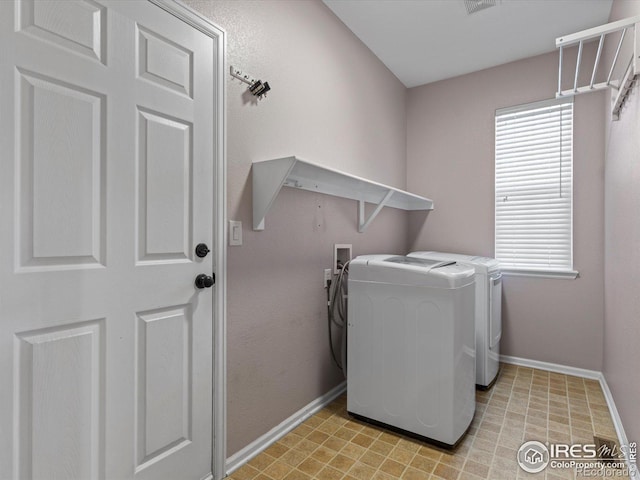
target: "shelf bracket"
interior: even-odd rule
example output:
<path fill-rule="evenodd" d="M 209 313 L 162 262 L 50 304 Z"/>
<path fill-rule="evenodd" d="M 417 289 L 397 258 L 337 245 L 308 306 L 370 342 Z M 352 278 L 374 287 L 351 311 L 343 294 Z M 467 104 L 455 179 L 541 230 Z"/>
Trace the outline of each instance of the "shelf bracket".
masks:
<path fill-rule="evenodd" d="M 388 202 L 394 193 L 393 190 L 389 190 L 378 204 L 374 210 L 365 221 L 365 203 L 363 200 L 359 200 L 359 219 L 358 232 L 363 233 L 369 225 Z"/>
<path fill-rule="evenodd" d="M 287 177 L 293 168 L 296 162 L 296 157 L 287 157 L 272 161 L 269 165 L 262 163 L 253 163 L 252 168 L 253 170 L 252 175 L 253 179 L 252 183 L 253 193 L 253 230 L 265 230 L 265 217 L 272 205 L 285 182 Z"/>

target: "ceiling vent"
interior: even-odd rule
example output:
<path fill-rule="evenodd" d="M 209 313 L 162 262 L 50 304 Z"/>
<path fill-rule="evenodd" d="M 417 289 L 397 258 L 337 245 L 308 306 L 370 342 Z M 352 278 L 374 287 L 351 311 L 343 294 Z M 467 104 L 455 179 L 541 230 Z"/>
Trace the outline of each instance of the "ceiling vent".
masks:
<path fill-rule="evenodd" d="M 495 6 L 496 4 L 496 0 L 463 0 L 468 14 L 472 14 L 484 9 Z"/>

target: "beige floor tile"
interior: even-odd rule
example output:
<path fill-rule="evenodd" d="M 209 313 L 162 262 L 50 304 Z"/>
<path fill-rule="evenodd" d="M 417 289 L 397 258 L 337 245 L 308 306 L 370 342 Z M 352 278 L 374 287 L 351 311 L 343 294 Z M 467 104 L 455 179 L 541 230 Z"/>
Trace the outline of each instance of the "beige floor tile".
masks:
<path fill-rule="evenodd" d="M 463 473 L 469 473 L 477 476 L 481 478 L 488 478 L 490 467 L 485 465 L 468 459 L 463 468 Z"/>
<path fill-rule="evenodd" d="M 260 470 L 255 468 L 250 465 L 246 464 L 238 469 L 233 474 L 234 479 L 239 480 L 252 480 L 256 478 L 260 474 Z"/>
<path fill-rule="evenodd" d="M 357 432 L 361 431 L 363 427 L 358 423 L 357 423 L 354 421 L 350 421 L 346 423 L 345 423 L 343 427 L 343 428 L 347 428 L 353 430 Z"/>
<path fill-rule="evenodd" d="M 370 450 L 362 455 L 359 460 L 360 462 L 369 466 L 376 469 L 384 462 L 387 457 L 379 454 Z"/>
<path fill-rule="evenodd" d="M 410 464 L 411 467 L 420 471 L 427 473 L 431 473 L 435 468 L 438 463 L 435 459 L 424 457 L 418 454 L 413 459 Z"/>
<path fill-rule="evenodd" d="M 459 480 L 483 480 L 483 477 L 480 477 L 476 475 L 472 474 L 468 472 L 462 471 L 459 476 Z"/>
<path fill-rule="evenodd" d="M 276 459 L 265 453 L 258 455 L 249 461 L 247 464 L 253 467 L 260 471 L 264 470 L 266 467 L 275 461 Z"/>
<path fill-rule="evenodd" d="M 338 424 L 334 422 L 329 421 L 325 421 L 324 423 L 317 427 L 317 430 L 330 435 L 334 433 L 342 427 Z"/>
<path fill-rule="evenodd" d="M 348 442 L 346 440 L 336 437 L 329 437 L 322 445 L 328 448 L 337 452 L 341 450 L 346 446 Z"/>
<path fill-rule="evenodd" d="M 277 460 L 277 461 L 268 466 L 263 472 L 270 477 L 275 480 L 283 480 L 293 469 L 293 467 L 281 461 Z"/>
<path fill-rule="evenodd" d="M 467 461 L 471 460 L 472 461 L 490 466 L 492 465 L 493 455 L 488 452 L 481 450 L 477 450 L 472 448 L 472 449 L 467 456 Z"/>
<path fill-rule="evenodd" d="M 291 466 L 295 467 L 308 457 L 308 454 L 304 452 L 299 451 L 295 450 L 290 450 L 282 455 L 279 460 Z"/>
<path fill-rule="evenodd" d="M 352 458 L 356 459 L 360 458 L 363 454 L 367 452 L 367 449 L 361 446 L 352 443 L 348 443 L 341 451 L 341 453 Z"/>
<path fill-rule="evenodd" d="M 317 474 L 317 478 L 324 480 L 338 480 L 343 479 L 344 473 L 329 466 L 326 466 Z"/>
<path fill-rule="evenodd" d="M 425 472 L 411 467 L 408 467 L 402 475 L 401 479 L 408 480 L 428 480 L 431 476 L 429 472 Z"/>
<path fill-rule="evenodd" d="M 419 455 L 433 460 L 438 461 L 442 455 L 441 451 L 429 445 L 424 445 L 420 447 L 417 453 Z"/>
<path fill-rule="evenodd" d="M 573 479 L 576 475 L 570 470 L 548 469 L 536 475 L 527 474 L 517 466 L 516 453 L 525 439 L 562 443 L 592 442 L 594 433 L 607 438 L 617 437 L 599 382 L 511 365 L 502 365 L 499 378 L 491 389 L 476 393 L 476 412 L 468 433 L 455 451 L 445 451 L 431 445 L 351 418 L 346 411 L 346 396 L 342 396 L 303 423 L 232 474 L 229 480 L 392 480 L 397 479 L 420 480 L 456 480 Z"/>
<path fill-rule="evenodd" d="M 410 438 L 401 438 L 398 443 L 399 447 L 414 453 L 416 453 L 424 443 L 420 441 Z"/>
<path fill-rule="evenodd" d="M 531 440 L 537 440 L 543 442 L 547 441 L 548 429 L 528 424 L 525 427 L 525 433 L 524 440 L 528 441 Z"/>
<path fill-rule="evenodd" d="M 401 437 L 394 433 L 384 432 L 377 438 L 382 441 L 386 443 L 388 443 L 392 445 L 395 445 L 400 441 Z"/>
<path fill-rule="evenodd" d="M 495 444 L 499 436 L 499 431 L 488 430 L 480 426 L 476 434 L 475 433 L 475 438 L 485 440 Z"/>
<path fill-rule="evenodd" d="M 443 453 L 439 461 L 440 463 L 451 466 L 459 470 L 462 469 L 466 461 L 466 456 L 461 455 L 457 450 L 455 453 Z"/>
<path fill-rule="evenodd" d="M 262 473 L 256 477 L 255 478 L 254 480 L 274 480 L 272 479 L 266 475 Z"/>
<path fill-rule="evenodd" d="M 315 430 L 308 435 L 307 436 L 307 440 L 309 440 L 319 445 L 323 443 L 329 438 L 329 434 L 322 432 L 318 430 Z"/>
<path fill-rule="evenodd" d="M 490 470 L 488 478 L 492 480 L 514 480 L 517 475 L 517 470 L 510 470 L 506 471 L 495 467 Z"/>
<path fill-rule="evenodd" d="M 325 419 L 329 418 L 332 414 L 332 412 L 327 408 L 323 408 L 314 415 L 318 418 Z"/>
<path fill-rule="evenodd" d="M 311 476 L 313 476 L 321 470 L 325 466 L 323 463 L 316 460 L 312 458 L 308 458 L 296 467 L 297 469 Z"/>
<path fill-rule="evenodd" d="M 310 480 L 312 477 L 298 470 L 294 470 L 288 474 L 284 479 L 285 480 Z"/>
<path fill-rule="evenodd" d="M 375 439 L 376 438 L 380 437 L 383 432 L 378 428 L 375 428 L 371 426 L 367 425 L 363 425 L 361 432 L 362 433 L 371 437 Z"/>
<path fill-rule="evenodd" d="M 476 438 L 473 443 L 473 449 L 480 450 L 487 452 L 492 455 L 495 450 L 496 446 L 496 443 L 485 440 L 478 438 Z"/>
<path fill-rule="evenodd" d="M 551 414 L 550 414 L 548 419 L 549 427 L 560 431 L 569 427 L 570 423 L 569 418 L 567 417 Z"/>
<path fill-rule="evenodd" d="M 332 450 L 322 446 L 318 447 L 311 455 L 312 458 L 323 463 L 327 464 L 336 456 L 336 452 Z"/>
<path fill-rule="evenodd" d="M 324 420 L 318 417 L 314 416 L 312 416 L 304 422 L 302 424 L 310 427 L 315 428 L 322 424 Z"/>
<path fill-rule="evenodd" d="M 482 431 L 489 431 L 499 433 L 502 427 L 502 424 L 494 423 L 487 420 L 483 420 L 480 424 L 479 430 Z"/>
<path fill-rule="evenodd" d="M 353 443 L 361 446 L 365 448 L 367 448 L 372 444 L 374 440 L 373 438 L 368 436 L 361 433 L 355 436 L 351 441 Z"/>
<path fill-rule="evenodd" d="M 394 460 L 390 459 L 386 459 L 380 466 L 379 469 L 384 472 L 391 475 L 396 476 L 394 477 L 399 478 L 405 469 L 405 465 L 402 464 Z"/>
<path fill-rule="evenodd" d="M 309 454 L 319 447 L 320 446 L 316 443 L 311 441 L 305 438 L 305 439 L 301 441 L 297 444 L 295 446 L 295 450 L 303 452 Z"/>
<path fill-rule="evenodd" d="M 313 431 L 313 428 L 307 425 L 301 424 L 291 432 L 296 434 L 302 437 L 306 437 L 307 435 Z"/>
<path fill-rule="evenodd" d="M 537 416 L 527 415 L 526 426 L 531 425 L 535 427 L 547 428 L 548 423 L 546 418 L 541 418 Z"/>
<path fill-rule="evenodd" d="M 276 443 L 272 445 L 265 450 L 265 452 L 275 458 L 279 458 L 280 457 L 289 450 L 288 447 L 287 447 L 282 444 L 278 442 L 276 442 Z"/>
<path fill-rule="evenodd" d="M 357 435 L 357 431 L 344 427 L 337 430 L 339 431 L 334 432 L 333 436 L 348 441 L 350 440 Z"/>
<path fill-rule="evenodd" d="M 372 467 L 362 463 L 356 462 L 349 471 L 348 473 L 353 477 L 360 480 L 371 480 L 377 469 L 372 468 Z"/>
<path fill-rule="evenodd" d="M 395 447 L 391 444 L 385 442 L 381 440 L 376 440 L 367 448 L 370 450 L 385 456 L 389 454 Z"/>
<path fill-rule="evenodd" d="M 388 454 L 388 458 L 389 458 L 403 464 L 408 464 L 412 459 L 415 455 L 415 452 L 410 451 L 398 445 Z"/>
<path fill-rule="evenodd" d="M 344 473 L 345 473 L 352 467 L 356 460 L 341 454 L 340 453 L 329 462 L 329 466 L 330 466 Z"/>
<path fill-rule="evenodd" d="M 433 473 L 436 477 L 439 477 L 446 480 L 457 480 L 460 474 L 460 471 L 450 466 L 440 463 L 436 467 Z"/>
<path fill-rule="evenodd" d="M 498 445 L 496 449 L 495 456 L 500 458 L 509 459 L 516 459 L 517 453 L 517 449 L 513 449 Z"/>

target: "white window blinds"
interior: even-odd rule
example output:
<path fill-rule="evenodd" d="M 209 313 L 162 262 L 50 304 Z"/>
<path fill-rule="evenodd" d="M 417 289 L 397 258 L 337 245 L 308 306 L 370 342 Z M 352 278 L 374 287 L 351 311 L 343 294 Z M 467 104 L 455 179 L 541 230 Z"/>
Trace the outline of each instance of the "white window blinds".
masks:
<path fill-rule="evenodd" d="M 572 247 L 572 196 L 573 98 L 541 102 L 496 111 L 495 121 L 495 255 L 505 269 L 560 272 L 573 270 Z"/>

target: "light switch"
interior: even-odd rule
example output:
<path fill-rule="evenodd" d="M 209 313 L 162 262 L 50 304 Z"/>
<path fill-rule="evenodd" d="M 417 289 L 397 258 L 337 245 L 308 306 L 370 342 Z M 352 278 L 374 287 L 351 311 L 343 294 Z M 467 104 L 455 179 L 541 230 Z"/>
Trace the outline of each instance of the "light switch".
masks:
<path fill-rule="evenodd" d="M 243 244 L 242 237 L 242 221 L 237 221 L 229 220 L 229 246 L 239 246 Z"/>

